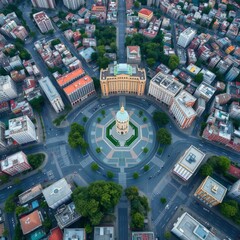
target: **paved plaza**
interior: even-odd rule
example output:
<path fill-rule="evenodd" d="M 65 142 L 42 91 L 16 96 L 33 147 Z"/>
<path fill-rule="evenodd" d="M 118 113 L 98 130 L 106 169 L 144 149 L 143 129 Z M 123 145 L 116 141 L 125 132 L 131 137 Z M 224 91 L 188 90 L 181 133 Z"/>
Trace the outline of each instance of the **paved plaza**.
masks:
<path fill-rule="evenodd" d="M 113 167 L 119 167 L 117 168 L 126 167 L 131 167 L 139 163 L 147 158 L 154 149 L 156 136 L 155 135 L 155 129 L 152 122 L 152 116 L 148 112 L 141 108 L 130 104 L 126 102 L 125 109 L 128 113 L 130 117 L 130 122 L 138 129 L 129 128 L 129 132 L 125 135 L 120 135 L 116 132 L 115 125 L 111 128 L 110 132 L 111 136 L 119 142 L 118 146 L 111 141 L 106 137 L 107 127 L 115 121 L 116 114 L 119 109 L 119 105 L 113 106 L 112 104 L 109 109 L 106 105 L 104 109 L 106 113 L 104 118 L 102 114 L 100 109 L 90 120 L 89 131 L 90 137 L 89 142 L 91 154 L 94 154 L 98 160 L 103 162 Z M 130 139 L 136 132 L 137 130 L 137 135 L 135 136 L 134 141 L 127 146 L 126 141 Z M 139 110 L 143 111 L 143 116 L 139 117 Z M 95 152 L 97 148 L 101 149 L 100 153 Z M 147 153 L 142 152 L 144 148 L 148 149 Z M 144 122 L 144 117 L 146 117 L 148 121 Z M 98 122 L 98 118 L 102 118 L 100 122 Z"/>

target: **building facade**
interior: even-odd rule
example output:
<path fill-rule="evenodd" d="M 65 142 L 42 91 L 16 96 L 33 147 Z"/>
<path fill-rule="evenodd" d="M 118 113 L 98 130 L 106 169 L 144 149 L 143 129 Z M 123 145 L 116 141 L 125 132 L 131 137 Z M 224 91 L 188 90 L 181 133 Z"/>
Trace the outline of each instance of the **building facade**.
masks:
<path fill-rule="evenodd" d="M 194 192 L 194 196 L 204 203 L 210 207 L 216 206 L 222 202 L 225 195 L 228 189 L 214 179 L 209 176 L 207 177 L 206 177 L 197 189 L 195 193 Z"/>
<path fill-rule="evenodd" d="M 42 8 L 47 8 L 54 9 L 56 6 L 55 0 L 31 0 L 33 5 L 33 7 Z"/>
<path fill-rule="evenodd" d="M 196 118 L 197 114 L 193 108 L 192 108 L 196 100 L 197 99 L 183 89 L 180 94 L 177 95 L 174 99 L 169 111 L 173 115 L 176 120 L 178 124 L 181 128 L 185 128 L 190 127 L 195 118 Z"/>
<path fill-rule="evenodd" d="M 140 47 L 138 46 L 127 46 L 127 63 L 130 64 L 140 64 L 141 62 L 141 58 Z"/>
<path fill-rule="evenodd" d="M 51 30 L 54 30 L 52 23 L 50 19 L 45 12 L 42 11 L 34 14 L 33 15 L 34 20 L 42 33 L 45 33 Z"/>
<path fill-rule="evenodd" d="M 78 9 L 79 7 L 85 4 L 85 0 L 63 0 L 63 4 L 69 9 L 74 10 Z"/>
<path fill-rule="evenodd" d="M 4 160 L 0 161 L 2 173 L 3 172 L 11 176 L 13 176 L 26 170 L 31 169 L 31 165 L 28 163 L 27 156 L 21 151 L 9 156 Z"/>
<path fill-rule="evenodd" d="M 118 134 L 123 135 L 128 133 L 129 129 L 129 114 L 125 110 L 123 106 L 122 106 L 120 110 L 120 111 L 117 112 L 116 117 L 116 130 Z"/>
<path fill-rule="evenodd" d="M 240 71 L 237 67 L 232 67 L 228 72 L 226 75 L 225 79 L 227 80 L 225 81 L 231 81 L 235 80 L 238 75 L 239 75 Z"/>
<path fill-rule="evenodd" d="M 21 117 L 20 117 L 12 119 L 9 120 L 9 136 L 13 139 L 19 144 L 23 144 L 35 141 L 37 140 L 37 137 L 34 124 L 32 122 L 29 118 L 28 116 L 23 116 Z"/>
<path fill-rule="evenodd" d="M 174 76 L 160 72 L 157 74 L 151 79 L 148 91 L 148 95 L 154 97 L 156 100 L 161 102 L 169 106 L 171 105 L 175 96 L 182 90 L 184 86 L 182 83 L 178 82 L 176 78 Z"/>
<path fill-rule="evenodd" d="M 195 36 L 196 32 L 195 30 L 191 28 L 189 28 L 185 29 L 181 34 L 180 32 L 179 38 L 177 44 L 182 47 L 185 48 L 189 45 Z"/>
<path fill-rule="evenodd" d="M 6 101 L 16 98 L 18 96 L 17 92 L 17 88 L 16 85 L 12 79 L 8 75 L 6 76 L 0 76 L 0 103 Z"/>
<path fill-rule="evenodd" d="M 240 180 L 239 180 L 235 182 L 231 187 L 228 193 L 228 196 L 232 198 L 238 200 L 236 201 L 240 201 Z"/>
<path fill-rule="evenodd" d="M 0 150 L 1 150 L 5 149 L 7 145 L 6 144 L 5 134 L 6 126 L 3 122 L 0 121 Z"/>
<path fill-rule="evenodd" d="M 113 63 L 115 64 L 110 64 L 107 69 L 101 69 L 100 74 L 100 82 L 102 94 L 104 96 L 108 96 L 114 94 L 130 94 L 143 95 L 144 93 L 146 81 L 146 74 L 145 69 L 138 68 L 138 66 L 133 64 L 125 64 L 121 63 L 119 64 Z"/>
<path fill-rule="evenodd" d="M 58 113 L 64 110 L 64 106 L 65 107 L 61 97 L 52 83 L 48 77 L 44 77 L 46 78 L 43 78 L 38 81 L 42 89 L 46 95 L 52 106 L 57 113 Z"/>

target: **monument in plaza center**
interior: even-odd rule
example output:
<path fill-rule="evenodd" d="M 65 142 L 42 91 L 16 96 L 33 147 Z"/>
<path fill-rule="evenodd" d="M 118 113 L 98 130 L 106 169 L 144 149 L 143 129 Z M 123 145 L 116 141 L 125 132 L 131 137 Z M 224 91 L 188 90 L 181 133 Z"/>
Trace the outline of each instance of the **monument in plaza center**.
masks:
<path fill-rule="evenodd" d="M 128 133 L 129 129 L 129 116 L 128 112 L 124 109 L 123 104 L 122 106 L 118 112 L 117 111 L 116 118 L 116 132 L 121 135 L 124 135 Z"/>

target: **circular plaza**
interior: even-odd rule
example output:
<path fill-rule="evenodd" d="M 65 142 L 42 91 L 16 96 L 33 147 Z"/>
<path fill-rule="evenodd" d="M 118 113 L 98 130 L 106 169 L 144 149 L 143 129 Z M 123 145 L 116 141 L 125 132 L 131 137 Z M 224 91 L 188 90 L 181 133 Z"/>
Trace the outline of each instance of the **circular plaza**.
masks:
<path fill-rule="evenodd" d="M 112 104 L 96 111 L 89 121 L 88 126 L 88 132 L 87 134 L 89 146 L 89 153 L 97 160 L 110 166 L 119 168 L 123 167 L 125 168 L 132 167 L 141 162 L 145 162 L 155 153 L 156 145 L 156 132 L 152 120 L 152 115 L 139 106 L 126 102 L 125 106 L 118 104 Z"/>

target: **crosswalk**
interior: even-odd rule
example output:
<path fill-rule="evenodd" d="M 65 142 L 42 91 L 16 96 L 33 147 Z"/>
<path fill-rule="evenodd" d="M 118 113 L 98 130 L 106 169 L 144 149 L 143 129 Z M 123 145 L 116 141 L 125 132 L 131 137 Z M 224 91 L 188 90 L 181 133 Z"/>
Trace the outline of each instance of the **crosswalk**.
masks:
<path fill-rule="evenodd" d="M 93 160 L 89 155 L 86 159 L 80 162 L 80 164 L 84 169 L 86 167 L 93 162 Z"/>

